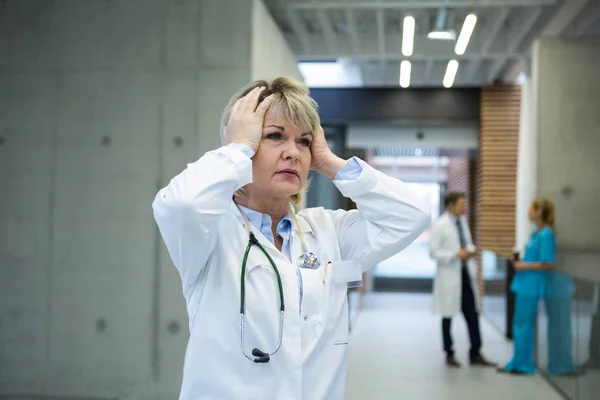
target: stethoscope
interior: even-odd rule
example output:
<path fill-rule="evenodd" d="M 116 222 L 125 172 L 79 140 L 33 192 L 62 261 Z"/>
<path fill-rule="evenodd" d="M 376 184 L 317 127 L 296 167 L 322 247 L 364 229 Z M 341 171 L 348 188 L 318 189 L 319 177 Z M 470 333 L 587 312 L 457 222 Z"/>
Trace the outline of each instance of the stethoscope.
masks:
<path fill-rule="evenodd" d="M 278 351 L 282 343 L 283 328 L 285 307 L 284 300 L 283 285 L 279 271 L 273 259 L 257 239 L 252 231 L 250 223 L 247 217 L 237 204 L 236 205 L 245 222 L 245 226 L 249 236 L 249 241 L 243 258 L 241 272 L 240 318 L 240 336 L 242 352 L 247 359 L 256 363 L 266 363 L 270 361 L 270 357 Z M 245 304 L 246 266 L 249 254 L 253 245 L 257 246 L 267 258 L 276 275 L 278 286 L 280 301 L 279 336 L 277 345 L 273 351 L 265 352 L 257 348 L 253 348 L 251 355 L 246 352 L 244 336 Z M 317 256 L 308 250 L 299 224 L 292 206 L 290 204 L 289 211 L 298 230 L 303 252 L 298 258 L 296 263 L 299 268 L 316 269 L 319 267 L 319 261 Z"/>

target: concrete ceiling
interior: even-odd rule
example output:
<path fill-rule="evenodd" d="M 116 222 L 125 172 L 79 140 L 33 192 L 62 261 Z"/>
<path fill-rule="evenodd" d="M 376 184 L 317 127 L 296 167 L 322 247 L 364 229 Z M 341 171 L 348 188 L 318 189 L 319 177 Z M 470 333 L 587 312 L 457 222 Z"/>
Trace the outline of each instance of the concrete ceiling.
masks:
<path fill-rule="evenodd" d="M 539 36 L 569 36 L 600 35 L 600 0 L 365 0 L 264 0 L 300 61 L 337 61 L 346 68 L 352 69 L 359 75 L 364 86 L 398 86 L 401 60 L 411 61 L 410 87 L 440 87 L 449 61 L 456 60 L 460 63 L 453 86 L 477 86 L 497 80 L 512 81 L 527 67 L 533 41 Z M 456 40 L 431 40 L 426 37 L 434 29 L 454 30 L 458 38 L 467 15 L 472 13 L 477 16 L 477 21 L 465 52 L 461 56 L 455 53 Z M 403 19 L 410 14 L 415 20 L 413 54 L 407 57 L 402 54 Z"/>

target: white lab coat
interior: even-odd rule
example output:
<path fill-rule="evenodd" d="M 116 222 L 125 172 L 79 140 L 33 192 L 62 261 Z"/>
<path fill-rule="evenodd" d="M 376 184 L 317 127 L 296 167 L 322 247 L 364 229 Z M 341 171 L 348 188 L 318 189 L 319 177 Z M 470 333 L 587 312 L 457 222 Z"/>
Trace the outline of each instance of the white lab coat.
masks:
<path fill-rule="evenodd" d="M 437 272 L 433 282 L 433 312 L 444 317 L 451 317 L 461 312 L 462 285 L 462 261 L 454 256 L 461 250 L 459 234 L 455 223 L 447 211 L 434 223 L 431 234 L 430 247 L 430 256 L 437 261 Z M 474 258 L 470 258 L 467 264 L 477 309 L 480 310 L 477 279 L 477 267 Z M 467 245 L 473 245 L 472 238 L 466 219 L 463 215 L 460 219 Z"/>
<path fill-rule="evenodd" d="M 180 274 L 189 317 L 190 337 L 186 354 L 180 400 L 218 399 L 278 399 L 293 400 L 342 399 L 345 384 L 348 330 L 347 282 L 334 280 L 346 266 L 359 265 L 359 273 L 405 248 L 427 227 L 431 219 L 428 208 L 407 185 L 376 170 L 361 161 L 363 170 L 358 180 L 334 182 L 342 194 L 355 201 L 360 211 L 334 211 L 317 208 L 302 210 L 297 216 L 308 248 L 319 257 L 322 266 L 317 270 L 302 269 L 303 297 L 300 311 L 295 260 L 303 253 L 296 226 L 291 236 L 292 263 L 257 230 L 252 231 L 277 264 L 283 284 L 285 312 L 282 346 L 269 363 L 254 363 L 243 356 L 240 341 L 240 278 L 242 259 L 249 239 L 238 210 L 231 199 L 234 191 L 252 181 L 252 162 L 238 147 L 225 146 L 206 154 L 176 177 L 158 193 L 153 204 L 155 218 L 172 259 Z M 275 275 L 271 267 L 259 267 L 269 262 L 255 245 L 250 253 L 247 265 L 245 341 L 248 353 L 255 347 L 270 352 L 278 343 L 279 321 L 279 295 Z"/>

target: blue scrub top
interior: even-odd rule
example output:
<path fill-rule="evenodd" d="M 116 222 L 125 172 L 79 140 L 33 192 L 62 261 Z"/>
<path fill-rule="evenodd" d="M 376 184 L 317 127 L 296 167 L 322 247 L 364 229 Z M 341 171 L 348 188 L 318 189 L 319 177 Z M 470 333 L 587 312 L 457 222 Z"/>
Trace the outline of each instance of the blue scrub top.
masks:
<path fill-rule="evenodd" d="M 556 262 L 556 244 L 555 235 L 549 227 L 544 227 L 532 233 L 525 248 L 525 253 L 523 259 L 524 262 Z M 549 275 L 547 271 L 520 270 L 522 271 L 517 271 L 512 282 L 511 287 L 512 291 L 521 295 L 535 297 L 541 297 L 546 295 L 548 291 L 548 281 Z"/>

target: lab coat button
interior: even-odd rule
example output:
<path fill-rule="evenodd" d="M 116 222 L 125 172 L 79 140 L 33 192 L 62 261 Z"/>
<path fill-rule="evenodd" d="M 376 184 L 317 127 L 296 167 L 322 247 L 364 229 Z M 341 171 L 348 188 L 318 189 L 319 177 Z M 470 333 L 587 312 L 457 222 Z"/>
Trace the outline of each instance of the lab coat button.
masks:
<path fill-rule="evenodd" d="M 304 317 L 304 321 L 307 321 L 308 317 L 308 315 L 305 315 Z"/>

